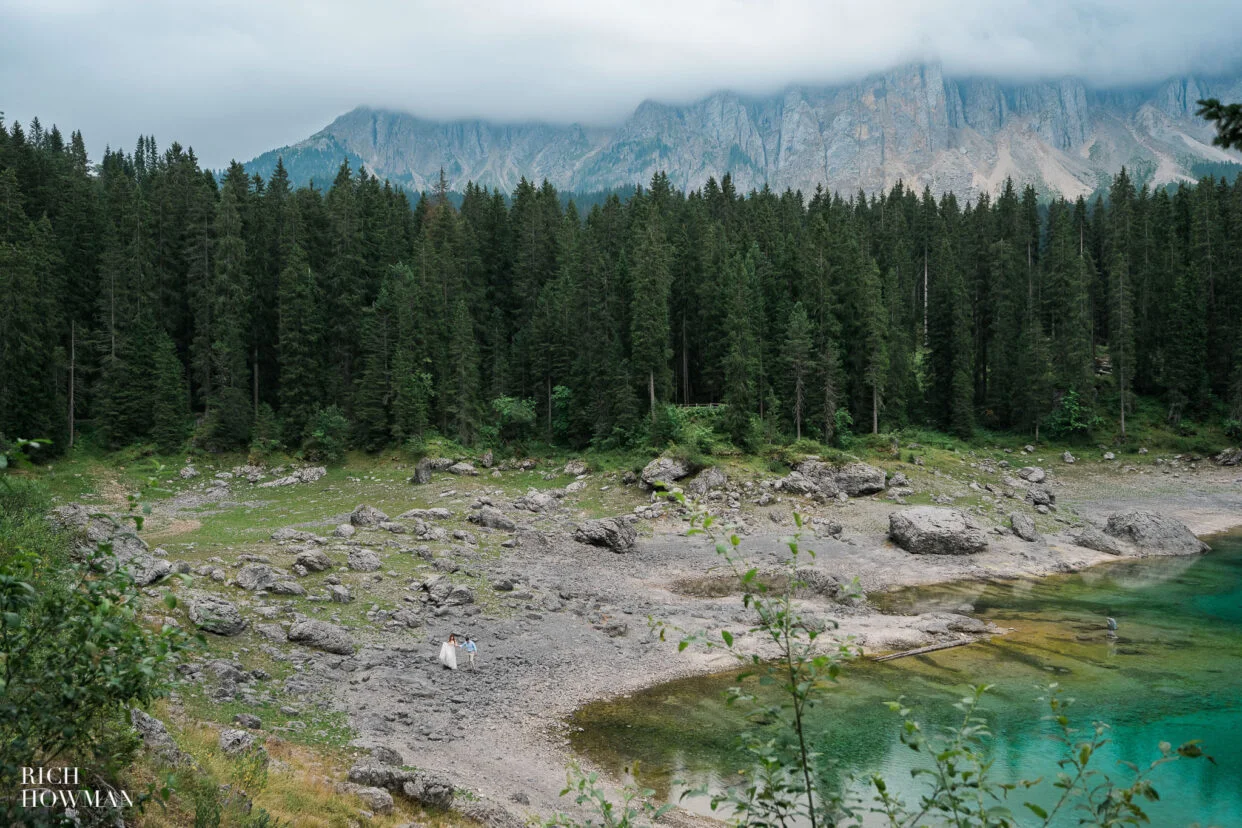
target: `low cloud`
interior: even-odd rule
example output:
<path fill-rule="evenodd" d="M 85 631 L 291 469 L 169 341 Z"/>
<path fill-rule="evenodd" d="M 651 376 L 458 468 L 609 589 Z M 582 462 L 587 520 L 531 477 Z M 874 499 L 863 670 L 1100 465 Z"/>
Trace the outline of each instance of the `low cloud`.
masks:
<path fill-rule="evenodd" d="M 44 123 L 83 129 L 94 157 L 107 145 L 131 147 L 140 132 L 194 146 L 203 162 L 215 167 L 305 137 L 355 105 L 387 106 L 434 118 L 478 117 L 601 124 L 619 121 L 646 97 L 679 103 L 722 88 L 760 95 L 793 83 L 839 83 L 910 61 L 939 59 L 949 75 L 990 75 L 1011 81 L 1076 75 L 1099 87 L 1133 86 L 1181 75 L 1235 72 L 1242 57 L 1242 3 L 1211 0 L 854 0 L 830 3 L 807 0 L 632 0 L 621 5 L 582 0 L 364 0 L 360 2 L 207 0 L 193 4 L 111 0 L 0 0 L 0 108 L 9 120 L 40 116 Z"/>

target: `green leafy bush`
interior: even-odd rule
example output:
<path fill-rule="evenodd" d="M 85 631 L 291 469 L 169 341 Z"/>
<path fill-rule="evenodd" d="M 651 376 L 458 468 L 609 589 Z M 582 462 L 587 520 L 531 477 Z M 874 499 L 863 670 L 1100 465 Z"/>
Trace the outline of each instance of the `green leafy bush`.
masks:
<path fill-rule="evenodd" d="M 315 411 L 307 425 L 303 451 L 307 459 L 320 462 L 333 462 L 343 457 L 347 447 L 350 424 L 337 406 L 330 406 Z"/>
<path fill-rule="evenodd" d="M 165 692 L 167 675 L 187 637 L 172 625 L 155 632 L 143 622 L 140 593 L 105 544 L 97 551 L 78 557 L 71 534 L 54 528 L 46 519 L 47 497 L 37 485 L 0 476 L 0 790 L 18 791 L 21 767 L 68 763 L 79 767 L 82 780 L 113 780 L 133 756 L 138 743 L 128 723 L 129 706 L 144 706 Z M 21 803 L 4 797 L 0 802 L 0 824 L 29 824 L 33 814 L 10 811 Z"/>
<path fill-rule="evenodd" d="M 504 396 L 493 400 L 491 406 L 495 416 L 495 427 L 497 436 L 504 444 L 529 439 L 533 436 L 536 419 L 535 403 L 533 399 Z"/>
<path fill-rule="evenodd" d="M 1044 427 L 1048 434 L 1055 439 L 1083 438 L 1089 436 L 1092 430 L 1102 425 L 1102 420 L 1080 397 L 1077 391 L 1071 389 L 1062 398 L 1059 405 L 1046 417 Z"/>

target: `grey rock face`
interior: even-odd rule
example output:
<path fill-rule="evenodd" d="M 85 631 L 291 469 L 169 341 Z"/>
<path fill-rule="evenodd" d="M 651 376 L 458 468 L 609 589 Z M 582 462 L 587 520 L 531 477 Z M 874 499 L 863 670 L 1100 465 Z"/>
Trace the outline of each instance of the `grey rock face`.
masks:
<path fill-rule="evenodd" d="M 1235 466 L 1242 465 L 1242 448 L 1225 449 L 1218 454 L 1212 459 L 1218 464 L 1222 466 Z"/>
<path fill-rule="evenodd" d="M 352 538 L 356 534 L 356 530 L 352 524 L 340 524 L 333 530 L 333 536 L 337 538 L 346 539 Z"/>
<path fill-rule="evenodd" d="M 916 554 L 971 554 L 983 551 L 987 546 L 987 540 L 983 532 L 958 510 L 926 506 L 919 506 L 890 514 L 889 536 L 899 547 Z"/>
<path fill-rule="evenodd" d="M 488 528 L 510 531 L 516 530 L 516 524 L 500 510 L 490 506 L 485 506 L 472 513 L 468 519 L 471 523 Z"/>
<path fill-rule="evenodd" d="M 475 467 L 471 464 L 463 461 L 452 465 L 446 470 L 452 474 L 462 476 L 477 476 L 479 473 Z"/>
<path fill-rule="evenodd" d="M 1009 515 L 1010 526 L 1014 535 L 1027 542 L 1035 542 L 1039 540 L 1040 536 L 1036 529 L 1033 519 L 1027 514 L 1020 512 L 1014 512 Z"/>
<path fill-rule="evenodd" d="M 356 527 L 376 527 L 385 522 L 389 519 L 388 515 L 372 506 L 365 504 L 361 504 L 350 514 L 350 523 Z"/>
<path fill-rule="evenodd" d="M 393 798 L 389 792 L 381 788 L 364 786 L 353 789 L 353 794 L 363 801 L 371 812 L 381 815 L 391 813 L 394 807 Z"/>
<path fill-rule="evenodd" d="M 347 631 L 335 625 L 320 620 L 306 620 L 293 625 L 288 632 L 289 641 L 332 653 L 347 655 L 352 654 L 356 647 L 355 641 Z"/>
<path fill-rule="evenodd" d="M 333 173 L 323 159 L 350 156 L 380 176 L 403 182 L 415 193 L 433 188 L 441 167 L 449 171 L 449 186 L 461 192 L 468 181 L 512 193 L 519 179 L 547 180 L 562 190 L 598 191 L 650 181 L 654 172 L 665 171 L 677 189 L 697 189 L 729 172 L 739 192 L 759 188 L 814 190 L 817 185 L 844 193 L 886 190 L 899 178 L 915 193 L 930 185 L 936 196 L 953 189 L 960 199 L 974 199 L 983 190 L 995 194 L 1009 173 L 1019 188 L 1028 184 L 1070 197 L 1091 192 L 1101 178 L 1116 173 L 1121 165 L 1164 166 L 1157 183 L 1191 173 L 1195 161 L 1217 160 L 1210 126 L 1194 116 L 1194 94 L 1234 101 L 1242 97 L 1242 81 L 1181 79 L 1123 95 L 1089 91 L 1081 80 L 1070 78 L 1017 84 L 984 77 L 947 78 L 937 63 L 899 66 L 843 86 L 797 86 L 760 98 L 725 91 L 679 106 L 644 101 L 622 124 L 604 128 L 534 123 L 509 124 L 476 120 L 439 122 L 398 112 L 361 108 L 345 114 L 306 141 L 264 154 L 246 167 L 268 177 L 280 155 L 295 184 Z"/>
<path fill-rule="evenodd" d="M 693 470 L 689 464 L 682 460 L 670 457 L 658 457 L 646 465 L 640 475 L 640 479 L 645 488 L 653 488 L 658 484 L 666 486 L 689 475 Z"/>
<path fill-rule="evenodd" d="M 234 604 L 220 597 L 206 593 L 194 593 L 189 596 L 187 611 L 191 621 L 197 628 L 223 636 L 239 635 L 246 627 L 248 623 Z"/>
<path fill-rule="evenodd" d="M 1110 516 L 1105 527 L 1106 534 L 1129 542 L 1142 552 L 1148 554 L 1187 555 L 1210 551 L 1210 547 L 1199 539 L 1180 521 L 1160 514 L 1144 510 L 1133 510 Z"/>
<path fill-rule="evenodd" d="M 608 548 L 615 552 L 628 552 L 634 547 L 638 535 L 632 524 L 622 518 L 606 518 L 597 520 L 588 520 L 580 523 L 574 534 L 574 539 L 579 542 Z"/>
<path fill-rule="evenodd" d="M 564 474 L 576 476 L 588 473 L 589 469 L 588 465 L 583 460 L 570 460 L 563 469 Z"/>

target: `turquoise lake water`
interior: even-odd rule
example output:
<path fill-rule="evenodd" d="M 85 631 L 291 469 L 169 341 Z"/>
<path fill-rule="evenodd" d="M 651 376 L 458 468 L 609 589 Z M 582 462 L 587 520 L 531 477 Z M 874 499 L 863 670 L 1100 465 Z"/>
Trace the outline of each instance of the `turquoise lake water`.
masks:
<path fill-rule="evenodd" d="M 990 745 L 997 775 L 1013 780 L 1055 776 L 1059 745 L 1049 738 L 1053 727 L 1043 720 L 1047 684 L 1056 680 L 1075 701 L 1070 716 L 1085 729 L 1095 719 L 1110 724 L 1112 742 L 1094 764 L 1119 780 L 1129 780 L 1129 772 L 1116 763 L 1123 759 L 1144 765 L 1157 757 L 1160 740 L 1177 745 L 1196 737 L 1217 762 L 1181 761 L 1162 767 L 1153 779 L 1162 799 L 1147 809 L 1154 826 L 1242 826 L 1242 534 L 1209 538 L 1215 551 L 1202 557 L 1126 561 L 1038 581 L 957 584 L 874 597 L 878 604 L 901 612 L 974 607 L 974 614 L 1015 632 L 983 643 L 882 663 L 858 661 L 846 668 L 844 680 L 815 711 L 812 726 L 818 750 L 838 761 L 838 774 L 879 771 L 911 801 L 919 792 L 909 773 L 917 756 L 897 740 L 898 719 L 883 703 L 901 696 L 925 727 L 953 724 L 960 716 L 951 706 L 971 684 L 995 684 L 982 705 L 994 733 Z M 725 706 L 721 696 L 736 680 L 729 674 L 668 683 L 628 697 L 589 705 L 573 716 L 575 748 L 621 775 L 639 759 L 638 780 L 671 801 L 700 784 L 716 790 L 734 780 L 746 761 L 738 746 L 738 734 L 748 727 L 740 712 Z M 683 807 L 710 815 L 706 797 L 681 800 Z M 1046 802 L 1054 795 L 1048 791 L 1010 801 L 1016 812 L 1025 798 Z M 1104 624 L 1109 615 L 1120 623 L 1117 639 L 1109 639 Z"/>

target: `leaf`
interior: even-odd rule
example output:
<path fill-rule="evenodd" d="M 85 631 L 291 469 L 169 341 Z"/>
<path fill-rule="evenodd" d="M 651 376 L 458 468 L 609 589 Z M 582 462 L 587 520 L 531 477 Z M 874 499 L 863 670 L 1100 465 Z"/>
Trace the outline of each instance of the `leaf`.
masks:
<path fill-rule="evenodd" d="M 721 630 L 721 636 L 727 646 L 732 647 L 734 638 L 732 634 L 727 630 Z"/>

